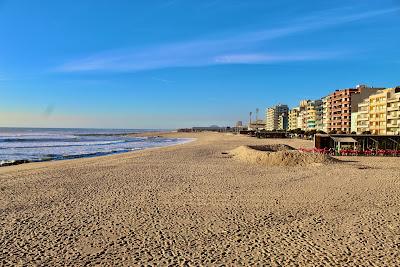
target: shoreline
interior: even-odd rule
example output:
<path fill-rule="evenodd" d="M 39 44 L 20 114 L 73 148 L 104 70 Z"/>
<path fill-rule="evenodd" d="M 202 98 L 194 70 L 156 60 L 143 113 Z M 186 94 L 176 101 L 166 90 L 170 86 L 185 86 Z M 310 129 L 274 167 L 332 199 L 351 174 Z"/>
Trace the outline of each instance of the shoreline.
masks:
<path fill-rule="evenodd" d="M 22 165 L 22 164 L 50 162 L 73 160 L 102 157 L 136 152 L 150 149 L 154 149 L 168 147 L 172 146 L 185 144 L 197 140 L 194 138 L 176 138 L 179 143 L 167 145 L 152 147 L 138 148 L 121 151 L 102 152 L 80 155 L 66 155 L 62 157 L 58 158 L 51 158 L 47 159 L 45 158 L 38 160 L 28 160 L 24 159 L 20 160 L 4 161 L 0 161 L 0 168 Z M 76 135 L 79 136 L 117 136 L 136 137 L 138 138 L 143 137 L 166 138 L 168 138 L 160 136 L 163 135 L 173 134 L 175 132 L 149 132 L 144 135 L 140 133 L 118 134 L 108 134 L 102 135 L 104 134 L 86 135 Z"/>
<path fill-rule="evenodd" d="M 399 265 L 398 248 L 400 225 L 400 169 L 397 158 L 360 158 L 342 157 L 340 163 L 295 167 L 267 166 L 239 160 L 229 153 L 240 146 L 285 144 L 296 148 L 313 146 L 311 141 L 287 139 L 261 139 L 217 133 L 167 133 L 168 137 L 195 137 L 196 141 L 185 144 L 102 157 L 19 165 L 0 169 L 0 223 L 3 230 L 0 248 L 0 265 L 83 265 L 88 262 L 94 265 L 179 265 L 185 263 L 189 265 L 314 265 Z"/>

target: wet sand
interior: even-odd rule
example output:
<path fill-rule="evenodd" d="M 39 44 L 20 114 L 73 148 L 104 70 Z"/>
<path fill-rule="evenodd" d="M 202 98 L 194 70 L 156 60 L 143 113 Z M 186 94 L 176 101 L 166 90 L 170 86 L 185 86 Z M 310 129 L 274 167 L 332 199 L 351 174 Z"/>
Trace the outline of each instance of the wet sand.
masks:
<path fill-rule="evenodd" d="M 239 161 L 224 153 L 243 145 L 254 145 L 284 143 L 294 147 L 312 147 L 312 142 L 299 140 L 260 140 L 253 138 L 214 133 L 166 133 L 171 137 L 195 137 L 198 141 L 171 147 L 93 158 L 29 164 L 0 168 L 0 265 L 88 266 L 103 265 L 125 266 L 148 265 L 230 265 L 317 266 L 357 266 L 361 265 L 400 266 L 400 158 L 358 157 L 343 157 L 344 162 L 326 165 L 293 167 L 265 166 Z"/>

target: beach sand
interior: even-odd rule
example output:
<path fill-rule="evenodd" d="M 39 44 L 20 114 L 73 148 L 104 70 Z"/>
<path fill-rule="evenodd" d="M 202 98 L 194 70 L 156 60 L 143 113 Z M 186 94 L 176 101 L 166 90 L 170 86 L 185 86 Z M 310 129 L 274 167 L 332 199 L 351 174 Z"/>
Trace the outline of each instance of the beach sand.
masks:
<path fill-rule="evenodd" d="M 268 166 L 238 160 L 228 152 L 242 145 L 285 144 L 295 147 L 311 147 L 313 142 L 300 140 L 262 140 L 254 138 L 215 133 L 170 133 L 165 135 L 171 137 L 195 137 L 197 141 L 171 147 L 93 158 L 29 164 L 0 168 L 0 265 L 88 266 L 101 265 L 127 266 L 148 265 L 251 265 L 256 264 L 278 266 L 348 266 L 371 265 L 382 266 L 400 266 L 400 158 L 378 157 L 342 157 L 340 163 L 299 166 Z"/>

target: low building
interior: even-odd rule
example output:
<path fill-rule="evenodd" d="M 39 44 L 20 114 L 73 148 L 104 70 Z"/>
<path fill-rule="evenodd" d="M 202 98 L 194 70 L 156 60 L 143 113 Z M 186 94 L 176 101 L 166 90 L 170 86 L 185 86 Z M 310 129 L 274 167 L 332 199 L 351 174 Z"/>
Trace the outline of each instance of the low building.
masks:
<path fill-rule="evenodd" d="M 229 128 L 231 127 L 221 127 L 214 125 L 210 126 L 202 127 L 192 127 L 192 132 L 226 132 L 231 129 Z"/>
<path fill-rule="evenodd" d="M 250 130 L 264 130 L 266 126 L 265 122 L 262 120 L 258 120 L 256 121 L 252 121 L 248 128 Z"/>
<path fill-rule="evenodd" d="M 315 148 L 320 149 L 338 149 L 337 145 L 339 142 L 343 144 L 346 143 L 351 146 L 349 148 L 359 151 L 373 150 L 378 151 L 379 149 L 386 150 L 396 150 L 396 151 L 400 149 L 400 135 L 379 135 L 363 134 L 359 135 L 345 134 L 316 134 L 314 137 L 314 144 Z"/>

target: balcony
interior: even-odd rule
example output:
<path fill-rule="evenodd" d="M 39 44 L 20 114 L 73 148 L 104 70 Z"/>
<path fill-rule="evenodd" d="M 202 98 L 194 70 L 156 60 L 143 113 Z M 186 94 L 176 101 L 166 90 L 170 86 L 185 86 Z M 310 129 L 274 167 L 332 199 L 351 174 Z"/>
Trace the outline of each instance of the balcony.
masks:
<path fill-rule="evenodd" d="M 376 109 L 374 110 L 370 110 L 370 113 L 386 113 L 386 109 L 378 109 L 380 110 Z"/>
<path fill-rule="evenodd" d="M 385 119 L 383 118 L 369 118 L 369 121 L 374 122 L 385 121 Z"/>
<path fill-rule="evenodd" d="M 398 111 L 400 108 L 399 106 L 394 106 L 396 107 L 387 107 L 387 111 Z"/>
<path fill-rule="evenodd" d="M 400 128 L 400 123 L 388 123 L 387 126 L 389 128 Z"/>
<path fill-rule="evenodd" d="M 386 134 L 389 135 L 399 135 L 400 133 L 399 129 L 388 129 Z"/>
<path fill-rule="evenodd" d="M 399 119 L 400 118 L 400 114 L 388 114 L 387 117 L 387 119 Z"/>
<path fill-rule="evenodd" d="M 400 99 L 396 98 L 391 98 L 393 99 L 388 99 L 387 102 L 390 103 L 399 102 L 400 100 Z"/>
<path fill-rule="evenodd" d="M 367 117 L 358 117 L 357 120 L 360 121 L 367 121 L 370 119 Z"/>

